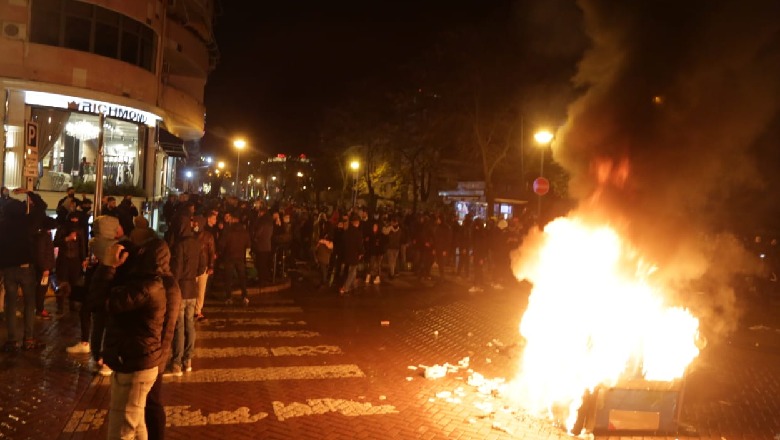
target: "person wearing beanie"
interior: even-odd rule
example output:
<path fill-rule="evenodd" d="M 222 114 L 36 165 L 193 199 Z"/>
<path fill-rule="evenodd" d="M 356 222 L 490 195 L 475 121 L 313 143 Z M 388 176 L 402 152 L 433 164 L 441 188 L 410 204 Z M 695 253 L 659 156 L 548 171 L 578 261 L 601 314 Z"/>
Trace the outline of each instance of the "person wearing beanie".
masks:
<path fill-rule="evenodd" d="M 145 217 L 139 215 L 134 218 L 133 222 L 135 226 L 130 233 L 129 236 L 130 241 L 134 243 L 136 246 L 140 246 L 148 240 L 153 238 L 157 238 L 157 233 L 149 227 L 149 223 Z"/>

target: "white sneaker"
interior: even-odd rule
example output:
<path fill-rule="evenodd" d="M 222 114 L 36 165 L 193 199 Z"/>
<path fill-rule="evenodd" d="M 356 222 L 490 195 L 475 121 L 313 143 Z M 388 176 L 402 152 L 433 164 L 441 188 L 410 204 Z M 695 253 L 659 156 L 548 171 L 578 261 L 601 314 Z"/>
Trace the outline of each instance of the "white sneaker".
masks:
<path fill-rule="evenodd" d="M 371 281 L 371 276 L 369 275 L 367 275 L 365 281 L 366 284 L 369 284 Z"/>
<path fill-rule="evenodd" d="M 381 280 L 379 276 L 377 276 L 374 281 L 373 283 L 376 284 L 380 284 L 381 282 Z"/>
<path fill-rule="evenodd" d="M 248 297 L 244 297 L 246 298 L 243 298 L 243 304 L 244 306 L 248 306 L 250 302 L 249 298 Z"/>
<path fill-rule="evenodd" d="M 98 372 L 98 374 L 105 377 L 110 376 L 113 372 L 113 370 L 105 364 L 102 364 Z"/>
<path fill-rule="evenodd" d="M 74 345 L 66 348 L 66 352 L 72 354 L 85 354 L 90 353 L 90 346 L 89 342 L 78 342 Z"/>

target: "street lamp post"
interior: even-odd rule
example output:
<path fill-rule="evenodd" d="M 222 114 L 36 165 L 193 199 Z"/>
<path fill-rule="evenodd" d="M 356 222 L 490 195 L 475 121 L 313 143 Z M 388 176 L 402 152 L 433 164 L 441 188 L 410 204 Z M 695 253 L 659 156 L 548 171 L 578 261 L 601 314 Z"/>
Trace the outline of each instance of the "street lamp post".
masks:
<path fill-rule="evenodd" d="M 360 163 L 357 159 L 350 162 L 350 167 L 353 172 L 353 191 L 352 204 L 353 210 L 356 205 L 357 193 L 357 177 L 358 171 L 360 167 Z"/>
<path fill-rule="evenodd" d="M 235 190 L 234 194 L 239 197 L 240 191 L 240 182 L 239 178 L 240 162 L 240 153 L 246 146 L 246 141 L 243 139 L 235 139 L 233 145 L 237 151 L 237 161 L 235 181 Z"/>
<path fill-rule="evenodd" d="M 545 150 L 550 144 L 553 139 L 554 135 L 550 131 L 546 130 L 541 130 L 534 133 L 534 138 L 537 143 L 541 148 L 540 161 L 540 178 L 544 178 L 544 156 Z M 542 194 L 537 192 L 538 202 L 537 220 L 541 223 L 541 214 Z"/>

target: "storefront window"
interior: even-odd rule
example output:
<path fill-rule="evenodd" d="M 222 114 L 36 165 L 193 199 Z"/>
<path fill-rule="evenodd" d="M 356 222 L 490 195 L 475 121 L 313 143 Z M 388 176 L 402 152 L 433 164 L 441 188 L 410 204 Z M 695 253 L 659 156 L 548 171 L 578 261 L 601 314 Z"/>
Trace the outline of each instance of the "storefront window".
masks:
<path fill-rule="evenodd" d="M 32 108 L 33 119 L 38 123 L 44 147 L 38 154 L 42 154 L 40 178 L 39 178 L 38 190 L 64 191 L 68 186 L 92 188 L 96 179 L 96 164 L 99 132 L 99 116 L 95 115 L 44 108 Z M 104 184 L 106 188 L 121 186 L 141 186 L 143 167 L 141 154 L 143 150 L 146 130 L 145 126 L 113 118 L 105 118 L 103 127 L 104 145 L 104 165 L 103 170 Z"/>

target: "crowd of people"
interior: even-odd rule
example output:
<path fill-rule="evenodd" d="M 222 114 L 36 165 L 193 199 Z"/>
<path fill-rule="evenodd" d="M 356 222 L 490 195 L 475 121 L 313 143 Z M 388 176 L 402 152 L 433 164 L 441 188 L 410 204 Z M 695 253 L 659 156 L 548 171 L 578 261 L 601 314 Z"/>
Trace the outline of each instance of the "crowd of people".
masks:
<path fill-rule="evenodd" d="M 78 198 L 71 187 L 50 216 L 47 204 L 34 191 L 1 189 L 0 206 L 0 269 L 7 336 L 2 351 L 39 350 L 45 345 L 35 337 L 35 320 L 53 319 L 44 306 L 47 292 L 55 291 L 55 315 L 73 314 L 79 317 L 80 340 L 67 347 L 67 353 L 89 355 L 95 373 L 111 377 L 111 398 L 108 427 L 110 439 L 134 432 L 158 439 L 165 427 L 165 414 L 161 399 L 162 376 L 181 376 L 192 369 L 198 321 L 205 320 L 204 309 L 206 297 L 232 304 L 249 305 L 248 286 L 267 286 L 289 276 L 290 270 L 317 270 L 318 288 L 350 296 L 361 287 L 391 281 L 401 273 L 411 274 L 421 281 L 452 276 L 472 281 L 471 292 L 479 292 L 489 285 L 498 289 L 511 277 L 509 252 L 520 244 L 525 229 L 519 219 L 486 221 L 468 216 L 460 222 L 452 213 L 418 213 L 382 208 L 370 213 L 366 208 L 311 206 L 289 203 L 241 200 L 235 197 L 211 198 L 187 194 L 171 195 L 161 209 L 164 234 L 153 230 L 128 195 L 117 204 L 115 197 L 103 197 L 97 218 L 89 198 Z M 23 323 L 22 339 L 18 337 L 17 319 L 21 315 Z M 21 292 L 23 310 L 17 314 L 17 292 Z M 240 291 L 240 297 L 233 297 L 234 288 Z"/>

